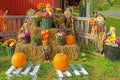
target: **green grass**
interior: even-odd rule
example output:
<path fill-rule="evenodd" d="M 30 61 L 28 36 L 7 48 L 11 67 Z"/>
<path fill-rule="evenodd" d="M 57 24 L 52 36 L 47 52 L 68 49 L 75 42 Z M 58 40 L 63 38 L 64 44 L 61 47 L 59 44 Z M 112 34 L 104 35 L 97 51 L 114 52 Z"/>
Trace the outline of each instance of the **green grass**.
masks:
<path fill-rule="evenodd" d="M 83 52 L 81 52 L 81 56 L 77 61 L 73 61 L 69 62 L 75 65 L 79 64 L 78 63 L 82 64 L 83 67 L 88 71 L 89 75 L 76 76 L 74 75 L 73 77 L 65 78 L 65 80 L 94 80 L 92 79 L 97 80 L 120 80 L 120 61 L 114 62 L 112 62 L 103 57 L 100 57 L 96 56 Z M 57 80 L 57 76 L 58 77 L 53 66 L 52 67 L 52 62 L 48 63 L 40 62 L 36 62 L 41 64 L 40 73 L 39 71 L 37 80 Z M 11 65 L 10 61 L 11 57 L 7 56 L 4 56 L 0 57 L 0 80 L 7 80 L 7 78 L 5 74 L 5 73 L 7 70 Z M 31 80 L 31 78 L 27 76 L 22 76 L 18 77 L 11 77 L 11 80 Z M 34 64 L 36 64 L 35 62 Z"/>
<path fill-rule="evenodd" d="M 108 10 L 106 11 L 116 12 L 120 12 L 120 2 L 118 5 L 114 5 Z"/>
<path fill-rule="evenodd" d="M 114 26 L 116 29 L 116 35 L 120 37 L 120 17 L 107 16 L 106 14 L 106 21 L 107 25 L 106 23 L 107 27 L 107 31 L 109 31 L 109 27 L 112 26 Z"/>

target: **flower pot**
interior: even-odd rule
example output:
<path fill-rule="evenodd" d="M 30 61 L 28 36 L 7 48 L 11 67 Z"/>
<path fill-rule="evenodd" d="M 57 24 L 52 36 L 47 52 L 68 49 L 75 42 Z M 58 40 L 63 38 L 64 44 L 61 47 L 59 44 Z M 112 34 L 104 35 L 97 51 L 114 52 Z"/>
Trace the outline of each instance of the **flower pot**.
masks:
<path fill-rule="evenodd" d="M 51 28 L 52 26 L 53 18 L 49 18 L 51 17 L 47 18 L 42 18 L 42 26 L 41 24 L 42 28 L 47 29 Z"/>
<path fill-rule="evenodd" d="M 26 38 L 24 38 L 23 41 L 24 44 L 26 44 L 30 43 L 30 37 Z"/>
<path fill-rule="evenodd" d="M 34 26 L 39 27 L 40 27 L 40 21 L 36 22 L 34 20 Z"/>
<path fill-rule="evenodd" d="M 60 40 L 58 41 L 61 46 L 65 45 L 65 40 Z"/>
<path fill-rule="evenodd" d="M 43 11 L 42 7 L 41 9 L 38 10 L 42 13 Z"/>
<path fill-rule="evenodd" d="M 55 28 L 59 28 L 59 24 L 55 24 Z"/>
<path fill-rule="evenodd" d="M 13 52 L 14 54 L 15 47 L 10 47 L 6 46 L 6 50 L 8 55 L 11 56 L 12 56 Z"/>
<path fill-rule="evenodd" d="M 34 46 L 36 46 L 40 45 L 40 42 L 34 42 Z"/>
<path fill-rule="evenodd" d="M 104 44 L 103 49 L 104 53 L 106 58 L 112 61 L 115 61 L 120 59 L 120 48 L 116 47 L 113 47 L 109 45 Z"/>

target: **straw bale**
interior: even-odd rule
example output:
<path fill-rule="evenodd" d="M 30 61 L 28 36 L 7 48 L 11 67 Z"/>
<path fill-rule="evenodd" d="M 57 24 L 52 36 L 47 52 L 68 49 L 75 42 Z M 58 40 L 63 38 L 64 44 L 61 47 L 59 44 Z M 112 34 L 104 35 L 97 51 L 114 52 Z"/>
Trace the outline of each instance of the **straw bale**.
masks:
<path fill-rule="evenodd" d="M 50 45 L 52 54 L 51 55 L 52 60 L 53 58 L 57 53 L 61 53 L 62 52 L 68 55 L 68 56 L 70 60 L 74 60 L 78 59 L 80 52 L 78 47 L 75 43 L 75 45 L 66 45 L 62 46 L 58 45 L 59 46 L 54 45 Z"/>
<path fill-rule="evenodd" d="M 60 52 L 64 52 L 64 53 L 68 54 L 69 58 L 72 60 L 78 59 L 79 55 L 79 53 L 80 53 L 77 45 L 76 44 L 74 45 L 70 45 L 60 46 L 57 41 L 56 36 L 55 36 L 58 31 L 58 29 L 54 28 L 50 28 L 52 29 L 48 29 L 50 34 L 49 38 L 48 42 L 49 40 L 50 52 L 51 56 L 50 54 L 51 61 L 55 55 L 56 54 Z M 23 44 L 22 39 L 18 38 L 17 44 L 16 45 L 15 52 L 23 52 L 27 54 L 25 55 L 29 55 L 33 61 L 38 61 L 43 60 L 42 50 L 43 46 L 41 44 L 38 46 L 34 46 L 32 39 L 31 40 L 29 44 Z M 44 30 L 44 29 L 40 27 L 36 27 L 32 24 L 33 25 L 29 25 L 29 27 L 31 34 L 31 38 L 35 35 L 39 35 L 41 38 L 41 31 Z M 25 27 L 26 26 L 22 26 L 20 30 L 18 31 L 17 38 L 19 34 L 24 31 Z"/>

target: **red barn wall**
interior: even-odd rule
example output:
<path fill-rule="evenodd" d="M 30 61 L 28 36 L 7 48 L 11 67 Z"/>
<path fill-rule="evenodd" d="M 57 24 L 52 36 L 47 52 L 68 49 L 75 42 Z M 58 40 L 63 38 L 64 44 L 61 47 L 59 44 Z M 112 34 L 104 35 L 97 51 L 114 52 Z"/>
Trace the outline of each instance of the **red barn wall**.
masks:
<path fill-rule="evenodd" d="M 61 6 L 62 8 L 61 1 L 61 0 L 55 0 L 55 6 L 60 8 Z"/>
<path fill-rule="evenodd" d="M 55 7 L 57 7 L 62 8 L 63 6 L 63 12 L 65 10 L 68 5 L 68 0 L 55 0 L 54 4 L 55 2 Z M 63 1 L 63 2 L 62 3 L 62 1 Z"/>
<path fill-rule="evenodd" d="M 26 11 L 27 10 L 31 8 L 35 9 L 36 11 L 37 9 L 36 5 L 41 2 L 50 3 L 53 7 L 55 4 L 54 5 L 55 2 L 54 1 L 60 2 L 58 1 L 60 0 L 0 0 L 0 15 L 3 15 L 7 7 L 8 8 L 10 9 L 10 13 L 9 11 L 8 15 L 25 15 Z M 59 7 L 59 4 L 58 5 Z"/>

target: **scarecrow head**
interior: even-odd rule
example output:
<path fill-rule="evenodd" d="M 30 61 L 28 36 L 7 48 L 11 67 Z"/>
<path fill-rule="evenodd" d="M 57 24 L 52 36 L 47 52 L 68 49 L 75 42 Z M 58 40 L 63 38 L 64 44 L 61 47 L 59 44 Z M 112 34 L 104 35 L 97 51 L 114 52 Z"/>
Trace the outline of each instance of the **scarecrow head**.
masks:
<path fill-rule="evenodd" d="M 104 15 L 100 13 L 99 12 L 96 16 L 96 19 L 97 23 L 101 23 L 100 24 L 104 23 L 105 19 Z"/>

